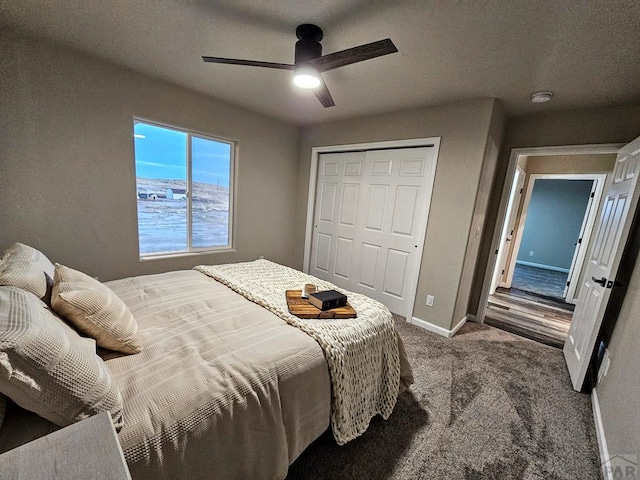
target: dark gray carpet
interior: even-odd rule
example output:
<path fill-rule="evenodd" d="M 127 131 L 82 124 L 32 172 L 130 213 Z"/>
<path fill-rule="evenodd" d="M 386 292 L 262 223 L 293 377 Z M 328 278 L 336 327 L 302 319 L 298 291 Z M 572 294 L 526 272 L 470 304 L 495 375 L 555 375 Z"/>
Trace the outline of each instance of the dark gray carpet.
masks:
<path fill-rule="evenodd" d="M 564 299 L 563 295 L 569 273 L 548 270 L 521 264 L 516 264 L 512 281 L 511 287 L 544 296 L 560 299 Z"/>
<path fill-rule="evenodd" d="M 307 449 L 290 468 L 288 480 L 305 479 L 601 479 L 599 455 L 589 396 L 573 392 L 561 351 L 487 326 L 468 322 L 451 340 L 441 337 L 397 319 L 398 330 L 404 341 L 416 378 L 411 389 L 400 396 L 394 411 L 387 421 L 375 417 L 364 435 L 342 447 L 336 445 L 330 433 L 326 433 Z"/>

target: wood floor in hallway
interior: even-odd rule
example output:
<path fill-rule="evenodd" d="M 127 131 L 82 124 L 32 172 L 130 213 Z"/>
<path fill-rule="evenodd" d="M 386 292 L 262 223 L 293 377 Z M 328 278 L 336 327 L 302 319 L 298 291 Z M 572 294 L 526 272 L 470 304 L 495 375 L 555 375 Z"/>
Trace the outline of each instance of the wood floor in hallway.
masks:
<path fill-rule="evenodd" d="M 561 348 L 564 344 L 573 314 L 574 305 L 550 298 L 540 296 L 513 288 L 509 289 L 499 287 L 494 295 L 490 295 L 484 320 L 487 324 L 548 345 Z"/>

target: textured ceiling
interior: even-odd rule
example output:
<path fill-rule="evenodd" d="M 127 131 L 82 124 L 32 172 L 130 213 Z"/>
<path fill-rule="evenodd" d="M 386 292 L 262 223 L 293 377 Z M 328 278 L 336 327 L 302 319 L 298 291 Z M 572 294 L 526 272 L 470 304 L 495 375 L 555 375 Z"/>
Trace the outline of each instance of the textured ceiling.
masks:
<path fill-rule="evenodd" d="M 511 114 L 640 103 L 640 0 L 437 0 L 433 1 L 297 0 L 274 1 L 264 0 L 178 0 L 168 1 L 117 0 L 101 1 L 72 0 L 18 0 L 0 2 L 1 25 L 51 39 L 124 66 L 299 125 L 336 119 L 479 98 L 497 97 Z M 240 66 L 205 64 L 200 57 L 206 55 L 292 63 L 296 26 L 301 23 L 317 23 L 324 31 L 324 54 L 388 37 L 393 40 L 400 52 L 342 68 L 323 74 L 337 106 L 324 110 L 311 92 L 298 89 L 291 82 L 291 72 Z M 555 92 L 554 100 L 547 104 L 531 104 L 530 94 L 541 89 Z"/>

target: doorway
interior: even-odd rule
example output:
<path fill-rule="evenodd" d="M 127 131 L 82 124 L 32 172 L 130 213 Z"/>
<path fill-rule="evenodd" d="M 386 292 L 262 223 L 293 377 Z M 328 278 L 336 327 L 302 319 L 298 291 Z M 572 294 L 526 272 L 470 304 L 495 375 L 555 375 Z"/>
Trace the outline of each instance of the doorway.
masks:
<path fill-rule="evenodd" d="M 533 148 L 513 150 L 499 215 L 494 240 L 497 244 L 494 266 L 485 274 L 485 286 L 478 313 L 478 320 L 549 345 L 562 347 L 570 327 L 584 260 L 598 212 L 599 201 L 614 165 L 616 146 L 598 146 Z"/>
<path fill-rule="evenodd" d="M 502 274 L 500 287 L 513 288 L 544 297 L 575 304 L 577 299 L 576 289 L 587 247 L 590 240 L 607 174 L 528 174 L 520 212 L 517 216 L 515 230 Z M 603 156 L 600 169 L 613 169 L 613 155 Z"/>

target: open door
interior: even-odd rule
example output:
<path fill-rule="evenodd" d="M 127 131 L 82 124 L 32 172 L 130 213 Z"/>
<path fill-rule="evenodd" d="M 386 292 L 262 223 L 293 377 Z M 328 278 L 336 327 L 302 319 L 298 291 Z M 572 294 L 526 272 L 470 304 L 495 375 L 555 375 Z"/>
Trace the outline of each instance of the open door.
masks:
<path fill-rule="evenodd" d="M 620 262 L 640 193 L 638 178 L 640 171 L 640 137 L 621 149 L 618 155 L 613 174 L 613 181 L 604 198 L 602 213 L 596 229 L 596 233 L 584 267 L 585 272 L 572 322 L 563 351 L 574 389 L 578 391 L 582 390 L 590 360 Z"/>
<path fill-rule="evenodd" d="M 523 169 L 519 166 L 517 166 L 514 180 L 510 194 L 506 217 L 507 220 L 504 225 L 498 250 L 498 254 L 492 280 L 489 294 L 493 296 L 497 287 L 501 284 L 505 270 L 510 246 L 513 238 L 514 230 L 526 175 Z"/>
<path fill-rule="evenodd" d="M 578 284 L 586 255 L 586 250 L 589 243 L 592 231 L 595 225 L 595 220 L 606 176 L 594 180 L 588 204 L 585 213 L 578 239 L 576 241 L 574 253 L 568 275 L 563 297 L 567 303 L 577 303 Z"/>

